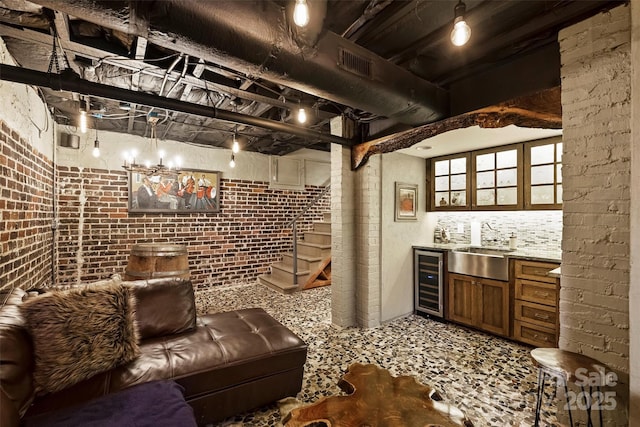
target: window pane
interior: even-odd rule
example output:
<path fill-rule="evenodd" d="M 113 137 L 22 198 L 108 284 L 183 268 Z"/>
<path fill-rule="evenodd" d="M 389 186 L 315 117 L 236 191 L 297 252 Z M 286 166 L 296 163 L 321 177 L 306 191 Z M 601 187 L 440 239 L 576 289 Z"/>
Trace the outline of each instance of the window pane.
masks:
<path fill-rule="evenodd" d="M 543 145 L 531 147 L 531 164 L 534 165 L 553 163 L 554 161 L 554 156 L 555 144 L 546 144 L 548 145 Z"/>
<path fill-rule="evenodd" d="M 454 206 L 465 206 L 466 204 L 466 191 L 462 191 L 458 192 L 452 192 L 451 197 L 451 205 Z"/>
<path fill-rule="evenodd" d="M 439 206 L 448 206 L 449 204 L 449 193 L 447 192 L 440 192 L 435 194 L 436 205 Z"/>
<path fill-rule="evenodd" d="M 557 197 L 557 201 L 556 203 L 560 204 L 562 203 L 563 191 L 562 185 L 557 185 L 556 189 Z"/>
<path fill-rule="evenodd" d="M 451 185 L 451 190 L 466 190 L 466 174 L 462 174 L 458 175 L 452 175 L 451 178 L 450 187 Z"/>
<path fill-rule="evenodd" d="M 554 165 L 545 165 L 543 166 L 531 166 L 531 185 L 542 184 L 554 184 Z"/>
<path fill-rule="evenodd" d="M 439 177 L 435 177 L 435 190 L 438 191 L 444 191 L 449 190 L 449 176 L 443 176 Z"/>
<path fill-rule="evenodd" d="M 476 158 L 476 170 L 479 171 L 491 170 L 495 168 L 495 153 L 491 153 L 487 154 L 479 155 Z"/>
<path fill-rule="evenodd" d="M 562 181 L 562 166 L 561 164 L 557 164 L 556 167 L 556 171 L 557 175 L 556 179 L 558 183 L 561 183 Z"/>
<path fill-rule="evenodd" d="M 563 143 L 560 143 L 556 144 L 556 161 L 560 163 L 562 160 Z"/>
<path fill-rule="evenodd" d="M 497 168 L 500 169 L 504 168 L 517 167 L 517 150 L 509 150 L 507 151 L 503 151 L 497 152 Z"/>
<path fill-rule="evenodd" d="M 467 173 L 466 172 L 466 165 L 467 159 L 468 158 L 464 157 L 462 158 L 452 159 L 451 162 L 451 174 Z"/>
<path fill-rule="evenodd" d="M 513 186 L 517 185 L 517 169 L 513 168 L 515 169 L 511 169 L 499 170 L 497 172 L 497 187 Z"/>
<path fill-rule="evenodd" d="M 490 188 L 495 187 L 495 176 L 493 170 L 488 172 L 478 172 L 476 176 L 476 188 Z"/>
<path fill-rule="evenodd" d="M 436 161 L 435 164 L 435 175 L 438 176 L 445 175 L 449 173 L 449 160 L 444 160 L 440 161 Z"/>
<path fill-rule="evenodd" d="M 479 206 L 495 205 L 495 193 L 494 189 L 491 189 L 487 190 L 477 190 L 476 194 L 477 204 Z"/>
<path fill-rule="evenodd" d="M 545 185 L 543 186 L 536 186 L 531 188 L 531 204 L 554 204 L 554 185 Z"/>
<path fill-rule="evenodd" d="M 518 195 L 516 186 L 511 188 L 501 188 L 497 189 L 497 205 L 516 205 L 518 201 L 517 197 Z"/>

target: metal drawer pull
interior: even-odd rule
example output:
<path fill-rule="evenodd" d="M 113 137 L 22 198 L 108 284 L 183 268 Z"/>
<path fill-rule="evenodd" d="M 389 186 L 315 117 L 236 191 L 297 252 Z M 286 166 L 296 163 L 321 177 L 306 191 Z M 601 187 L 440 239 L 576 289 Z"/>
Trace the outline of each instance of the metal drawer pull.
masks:
<path fill-rule="evenodd" d="M 546 297 L 550 296 L 550 293 L 548 292 L 536 291 L 535 290 L 534 295 L 542 297 Z"/>
<path fill-rule="evenodd" d="M 535 313 L 534 312 L 534 317 L 540 319 L 545 320 L 549 320 L 550 318 L 550 316 L 545 314 Z"/>

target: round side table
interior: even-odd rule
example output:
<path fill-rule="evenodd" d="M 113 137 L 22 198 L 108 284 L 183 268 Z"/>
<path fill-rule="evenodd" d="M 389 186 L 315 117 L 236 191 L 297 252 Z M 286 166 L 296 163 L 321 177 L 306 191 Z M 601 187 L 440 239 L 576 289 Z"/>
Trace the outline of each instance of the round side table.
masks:
<path fill-rule="evenodd" d="M 592 358 L 584 355 L 554 348 L 536 348 L 531 351 L 531 356 L 538 369 L 538 384 L 534 426 L 539 426 L 540 414 L 546 379 L 556 378 L 559 384 L 564 387 L 569 417 L 570 425 L 573 426 L 573 420 L 571 410 L 572 403 L 569 396 L 568 383 L 575 383 L 580 387 L 582 392 L 578 395 L 585 398 L 585 408 L 587 412 L 587 427 L 594 427 L 591 415 L 592 399 L 592 390 L 594 386 L 601 397 L 600 387 L 607 385 L 607 377 L 604 373 L 611 371 L 607 366 Z M 601 409 L 599 415 L 600 427 L 603 423 Z M 589 385 L 588 394 L 585 390 L 585 385 Z M 577 403 L 577 399 L 573 399 L 573 403 Z"/>

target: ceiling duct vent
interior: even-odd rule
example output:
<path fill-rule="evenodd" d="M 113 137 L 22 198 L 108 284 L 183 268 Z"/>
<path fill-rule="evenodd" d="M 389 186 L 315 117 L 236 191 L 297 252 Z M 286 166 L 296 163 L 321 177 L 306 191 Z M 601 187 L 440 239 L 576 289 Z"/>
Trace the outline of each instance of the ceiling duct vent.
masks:
<path fill-rule="evenodd" d="M 345 70 L 357 75 L 373 80 L 372 71 L 372 61 L 343 48 L 339 48 L 339 58 L 338 65 Z"/>

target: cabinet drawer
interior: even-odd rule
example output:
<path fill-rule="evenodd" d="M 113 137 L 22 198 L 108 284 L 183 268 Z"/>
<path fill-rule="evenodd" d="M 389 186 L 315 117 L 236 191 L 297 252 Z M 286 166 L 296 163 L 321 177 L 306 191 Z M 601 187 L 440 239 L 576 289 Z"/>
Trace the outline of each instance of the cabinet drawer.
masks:
<path fill-rule="evenodd" d="M 556 283 L 556 278 L 548 276 L 547 273 L 560 265 L 556 263 L 549 263 L 532 261 L 516 260 L 515 263 L 515 278 L 527 279 L 549 283 Z"/>
<path fill-rule="evenodd" d="M 555 307 L 557 306 L 557 287 L 555 283 L 552 284 L 524 279 L 516 279 L 515 286 L 515 298 L 526 301 L 549 305 Z"/>
<path fill-rule="evenodd" d="M 519 300 L 515 300 L 515 319 L 523 321 L 544 327 L 550 328 L 555 330 L 557 323 L 557 319 L 556 308 L 544 305 Z"/>
<path fill-rule="evenodd" d="M 555 329 L 552 329 L 543 327 L 518 320 L 514 320 L 514 338 L 519 341 L 524 342 L 539 347 L 557 347 L 557 338 Z"/>

